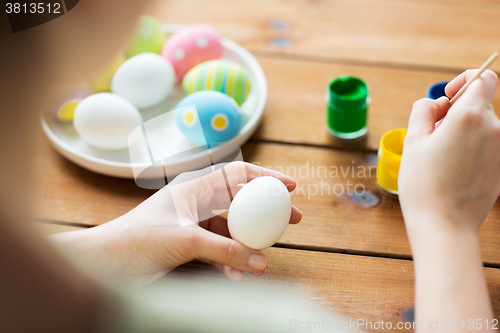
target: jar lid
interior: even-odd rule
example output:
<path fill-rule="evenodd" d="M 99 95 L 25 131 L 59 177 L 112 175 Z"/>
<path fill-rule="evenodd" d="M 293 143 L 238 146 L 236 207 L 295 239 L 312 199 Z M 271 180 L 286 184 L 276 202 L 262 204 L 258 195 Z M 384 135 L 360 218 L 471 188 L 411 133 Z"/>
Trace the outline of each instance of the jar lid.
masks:
<path fill-rule="evenodd" d="M 338 108 L 343 109 L 346 111 L 352 111 L 366 105 L 369 91 L 368 85 L 361 79 L 353 76 L 340 76 L 335 78 L 330 82 L 328 91 L 329 93 L 329 102 Z"/>
<path fill-rule="evenodd" d="M 445 92 L 445 88 L 449 81 L 441 81 L 433 83 L 431 86 L 429 86 L 427 90 L 426 97 L 432 99 L 437 99 L 443 96 L 447 96 Z"/>

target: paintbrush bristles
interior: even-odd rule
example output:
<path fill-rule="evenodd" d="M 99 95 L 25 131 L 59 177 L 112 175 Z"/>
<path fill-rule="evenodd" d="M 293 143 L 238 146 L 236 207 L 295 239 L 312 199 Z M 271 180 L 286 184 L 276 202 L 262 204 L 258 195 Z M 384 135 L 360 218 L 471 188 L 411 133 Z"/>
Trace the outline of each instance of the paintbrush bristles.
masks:
<path fill-rule="evenodd" d="M 464 93 L 467 88 L 475 79 L 479 78 L 486 68 L 487 68 L 495 61 L 498 56 L 498 52 L 494 52 L 479 69 L 477 73 L 468 81 L 462 87 L 453 97 L 450 101 L 450 106 Z"/>

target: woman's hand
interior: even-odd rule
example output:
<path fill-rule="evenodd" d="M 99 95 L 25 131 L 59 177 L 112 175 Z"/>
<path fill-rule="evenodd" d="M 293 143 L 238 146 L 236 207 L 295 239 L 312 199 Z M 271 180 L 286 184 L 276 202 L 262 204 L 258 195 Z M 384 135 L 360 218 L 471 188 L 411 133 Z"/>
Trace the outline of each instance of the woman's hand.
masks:
<path fill-rule="evenodd" d="M 490 103 L 497 85 L 497 75 L 488 69 L 470 85 L 462 97 L 449 109 L 449 100 L 445 96 L 437 100 L 421 99 L 415 103 L 410 118 L 407 135 L 405 141 L 399 177 L 399 198 L 410 238 L 416 229 L 434 231 L 438 228 L 467 230 L 476 233 L 492 206 L 500 191 L 500 123 Z M 451 97 L 475 74 L 476 70 L 467 70 L 448 84 L 446 88 L 447 95 Z"/>
<path fill-rule="evenodd" d="M 500 123 L 490 103 L 496 89 L 497 77 L 492 71 L 486 71 L 469 86 L 467 90 L 450 109 L 447 97 L 436 100 L 423 99 L 414 104 L 405 140 L 398 184 L 399 197 L 410 242 L 415 270 L 415 306 L 416 322 L 424 323 L 416 332 L 446 332 L 446 322 L 475 320 L 489 323 L 494 319 L 486 283 L 477 232 L 500 192 Z M 446 92 L 451 98 L 474 75 L 475 71 L 467 70 L 447 85 Z M 439 327 L 432 329 L 426 324 L 432 322 L 438 323 Z M 459 326 L 454 332 L 466 332 L 467 328 Z"/>
<path fill-rule="evenodd" d="M 128 213 L 114 220 L 97 227 L 86 230 L 60 234 L 53 237 L 58 241 L 68 244 L 67 248 L 86 261 L 88 266 L 93 266 L 101 271 L 100 275 L 108 275 L 129 286 L 141 286 L 156 280 L 180 265 L 196 259 L 212 263 L 232 280 L 242 280 L 244 271 L 259 276 L 263 274 L 267 263 L 265 256 L 257 250 L 250 249 L 230 238 L 225 217 L 212 214 L 212 210 L 227 210 L 232 198 L 244 183 L 261 176 L 273 176 L 282 181 L 291 192 L 297 186 L 294 180 L 284 174 L 246 163 L 234 162 L 226 165 L 219 165 L 202 170 L 179 175 L 175 180 Z M 301 220 L 303 214 L 293 206 L 290 223 L 295 224 Z"/>

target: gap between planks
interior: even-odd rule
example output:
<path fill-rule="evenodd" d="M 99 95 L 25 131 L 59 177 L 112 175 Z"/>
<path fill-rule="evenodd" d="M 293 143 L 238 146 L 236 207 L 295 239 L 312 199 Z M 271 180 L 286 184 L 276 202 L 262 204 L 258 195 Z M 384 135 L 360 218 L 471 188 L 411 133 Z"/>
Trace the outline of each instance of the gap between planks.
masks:
<path fill-rule="evenodd" d="M 306 245 L 300 245 L 278 242 L 271 247 L 279 249 L 279 248 L 303 251 L 307 251 L 321 253 L 325 253 L 340 254 L 352 256 L 363 257 L 379 258 L 399 260 L 412 261 L 412 256 L 401 254 L 395 254 L 381 253 L 373 251 L 368 251 L 339 248 L 322 246 Z M 97 226 L 87 224 L 70 222 L 46 220 L 38 219 L 38 223 L 51 224 L 53 225 L 68 226 L 84 228 L 91 228 Z M 483 266 L 487 268 L 500 269 L 500 263 L 483 262 Z"/>
<path fill-rule="evenodd" d="M 276 53 L 268 51 L 257 51 L 249 49 L 252 54 L 258 58 L 262 58 L 276 60 L 291 60 L 327 64 L 335 64 L 357 66 L 361 66 L 386 69 L 398 69 L 418 72 L 422 71 L 438 73 L 456 74 L 457 75 L 469 68 L 446 67 L 414 64 L 408 63 L 397 63 L 378 61 L 373 61 L 330 56 L 318 56 L 287 53 Z M 496 71 L 494 72 L 500 77 L 500 72 Z M 479 67 L 481 64 L 477 64 Z"/>
<path fill-rule="evenodd" d="M 292 142 L 286 141 L 273 140 L 265 139 L 260 139 L 251 138 L 247 143 L 254 143 L 271 144 L 291 146 L 308 147 L 335 151 L 350 152 L 367 154 L 371 154 L 375 153 L 379 150 L 371 149 L 366 146 L 360 146 L 354 145 L 359 142 L 354 143 L 352 147 L 348 144 L 338 142 L 342 146 L 335 146 L 325 145 L 310 143 Z M 326 125 L 325 130 L 326 132 Z"/>

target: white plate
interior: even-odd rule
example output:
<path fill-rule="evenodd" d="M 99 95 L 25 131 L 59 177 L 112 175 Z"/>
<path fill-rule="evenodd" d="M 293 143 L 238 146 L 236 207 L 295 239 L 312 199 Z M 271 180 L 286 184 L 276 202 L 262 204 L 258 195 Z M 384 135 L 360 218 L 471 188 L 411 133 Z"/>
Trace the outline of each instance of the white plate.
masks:
<path fill-rule="evenodd" d="M 54 148 L 65 157 L 84 168 L 101 174 L 123 178 L 134 178 L 133 168 L 137 170 L 149 168 L 148 174 L 154 175 L 163 174 L 162 165 L 151 165 L 151 163 L 131 163 L 128 149 L 113 151 L 107 151 L 90 146 L 80 138 L 76 132 L 72 123 L 63 123 L 51 116 L 49 112 L 43 112 L 41 119 L 42 127 Z M 235 145 L 241 147 L 255 131 L 262 120 L 264 108 L 267 98 L 267 84 L 265 76 L 257 60 L 245 49 L 227 38 L 222 38 L 222 43 L 224 50 L 223 58 L 239 63 L 248 73 L 251 83 L 251 91 L 247 99 L 240 108 L 243 115 L 243 123 L 239 134 L 228 142 L 219 145 L 211 149 L 212 155 L 224 157 L 234 152 Z M 206 167 L 207 151 L 193 150 L 193 146 L 177 127 L 172 117 L 167 116 L 161 127 L 156 128 L 157 134 L 168 132 L 168 138 L 166 147 L 172 147 L 173 153 L 186 150 L 184 154 L 165 165 L 171 175 Z M 174 109 L 176 105 L 184 96 L 179 81 L 165 101 L 159 105 L 147 110 L 140 110 L 144 122 Z M 164 32 L 172 33 L 182 27 L 178 25 L 163 25 Z"/>

